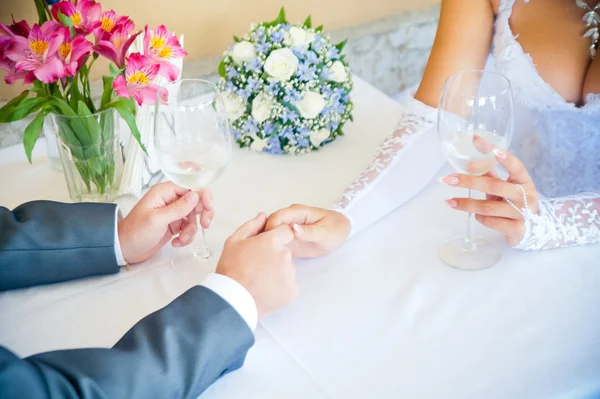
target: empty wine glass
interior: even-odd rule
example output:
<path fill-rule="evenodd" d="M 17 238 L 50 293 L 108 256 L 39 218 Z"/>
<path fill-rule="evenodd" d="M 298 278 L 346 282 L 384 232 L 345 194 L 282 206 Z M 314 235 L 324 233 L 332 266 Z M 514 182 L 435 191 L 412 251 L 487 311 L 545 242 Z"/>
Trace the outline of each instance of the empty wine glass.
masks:
<path fill-rule="evenodd" d="M 458 72 L 450 76 L 445 83 L 439 104 L 438 123 L 438 132 L 445 156 L 453 167 L 460 173 L 481 176 L 491 171 L 498 164 L 492 150 L 496 148 L 505 149 L 509 146 L 513 131 L 513 98 L 509 80 L 501 74 L 486 71 L 474 70 Z M 451 266 L 465 270 L 481 270 L 493 266 L 501 257 L 501 251 L 490 242 L 482 238 L 473 238 L 471 232 L 472 214 L 469 213 L 466 235 L 446 241 L 439 249 L 440 258 Z M 469 199 L 472 193 L 469 189 Z"/>
<path fill-rule="evenodd" d="M 166 177 L 179 186 L 193 190 L 199 190 L 207 187 L 221 175 L 231 156 L 231 139 L 227 117 L 219 90 L 213 83 L 198 79 L 183 79 L 163 86 L 160 90 L 155 112 L 154 137 L 154 157 Z M 199 243 L 193 254 L 198 259 L 204 260 L 211 258 L 211 252 L 206 243 L 204 228 L 199 224 Z M 173 262 L 173 266 L 178 272 L 182 270 L 176 257 Z"/>

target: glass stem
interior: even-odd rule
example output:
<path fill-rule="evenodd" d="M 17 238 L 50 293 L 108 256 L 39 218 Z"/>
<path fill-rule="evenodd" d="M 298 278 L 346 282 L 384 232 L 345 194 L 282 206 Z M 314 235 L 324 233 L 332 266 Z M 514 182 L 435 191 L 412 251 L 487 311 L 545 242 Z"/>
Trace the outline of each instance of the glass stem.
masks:
<path fill-rule="evenodd" d="M 471 228 L 473 215 L 474 214 L 470 213 L 468 214 L 467 231 L 465 241 L 463 246 L 463 250 L 471 252 L 476 250 L 477 246 L 475 242 L 472 237 L 472 233 Z M 472 191 L 470 188 L 468 198 L 471 199 L 472 197 Z"/>
<path fill-rule="evenodd" d="M 200 215 L 196 215 L 196 220 L 198 227 L 199 243 L 194 253 L 195 256 L 200 259 L 209 259 L 212 254 L 206 242 L 206 236 L 205 231 L 200 222 Z"/>

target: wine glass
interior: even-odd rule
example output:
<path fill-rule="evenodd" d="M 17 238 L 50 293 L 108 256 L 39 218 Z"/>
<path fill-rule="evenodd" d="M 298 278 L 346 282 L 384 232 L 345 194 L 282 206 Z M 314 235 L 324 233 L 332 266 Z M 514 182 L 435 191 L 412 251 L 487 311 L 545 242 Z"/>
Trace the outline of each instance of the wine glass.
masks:
<path fill-rule="evenodd" d="M 179 186 L 193 190 L 199 190 L 207 187 L 221 175 L 231 156 L 231 139 L 227 117 L 219 89 L 211 82 L 199 79 L 184 79 L 162 86 L 159 90 L 155 113 L 153 154 L 164 175 Z M 194 244 L 195 249 L 193 253 L 196 259 L 205 260 L 213 255 L 207 245 L 204 229 L 199 224 L 199 245 Z M 182 271 L 177 258 L 172 261 L 175 270 Z"/>
<path fill-rule="evenodd" d="M 498 164 L 493 152 L 493 148 L 506 149 L 509 145 L 513 132 L 513 98 L 509 80 L 501 74 L 478 70 L 456 72 L 445 81 L 439 105 L 438 122 L 438 132 L 445 156 L 453 167 L 460 173 L 480 176 L 489 172 Z M 474 238 L 471 233 L 472 215 L 469 212 L 466 236 L 450 239 L 439 248 L 439 256 L 450 266 L 464 270 L 482 270 L 493 266 L 501 257 L 501 251 L 490 242 L 482 238 Z M 469 188 L 469 199 L 472 194 Z"/>

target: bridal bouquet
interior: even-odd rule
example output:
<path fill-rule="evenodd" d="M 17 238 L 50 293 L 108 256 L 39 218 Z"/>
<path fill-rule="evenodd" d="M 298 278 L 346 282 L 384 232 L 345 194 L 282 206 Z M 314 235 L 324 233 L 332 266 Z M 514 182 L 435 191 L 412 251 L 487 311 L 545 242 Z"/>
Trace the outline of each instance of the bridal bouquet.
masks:
<path fill-rule="evenodd" d="M 31 27 L 26 21 L 14 22 L 8 26 L 0 23 L 0 68 L 6 72 L 5 80 L 9 85 L 19 81 L 33 85 L 0 109 L 0 122 L 16 121 L 38 112 L 24 132 L 24 147 L 30 163 L 33 148 L 48 114 L 53 116 L 61 148 L 69 152 L 69 156 L 89 193 L 93 189 L 102 194 L 112 185 L 115 178 L 114 158 L 110 153 L 118 143 L 118 117 L 124 119 L 135 138 L 143 148 L 135 120 L 136 104 L 153 103 L 156 99 L 158 86 L 154 83 L 158 76 L 170 81 L 176 80 L 179 71 L 169 60 L 187 55 L 176 38 L 162 25 L 152 31 L 147 25 L 144 30 L 143 52 L 127 54 L 136 37 L 142 33 L 128 16 L 118 16 L 113 10 L 103 11 L 100 4 L 92 0 L 35 0 L 39 21 Z M 102 78 L 103 90 L 97 102 L 93 101 L 90 82 L 90 72 L 99 58 L 110 60 L 110 73 Z M 73 186 L 67 177 L 69 189 Z"/>
<path fill-rule="evenodd" d="M 347 41 L 335 45 L 322 33 L 323 27 L 312 28 L 311 17 L 307 18 L 303 24 L 293 25 L 287 22 L 283 8 L 274 22 L 253 25 L 250 33 L 241 38 L 234 37 L 235 44 L 226 51 L 219 67 L 225 108 L 236 140 L 241 147 L 249 147 L 254 150 L 275 154 L 304 154 L 318 149 L 343 134 L 343 126 L 352 116 L 353 105 L 350 99 L 352 79 L 342 51 Z"/>

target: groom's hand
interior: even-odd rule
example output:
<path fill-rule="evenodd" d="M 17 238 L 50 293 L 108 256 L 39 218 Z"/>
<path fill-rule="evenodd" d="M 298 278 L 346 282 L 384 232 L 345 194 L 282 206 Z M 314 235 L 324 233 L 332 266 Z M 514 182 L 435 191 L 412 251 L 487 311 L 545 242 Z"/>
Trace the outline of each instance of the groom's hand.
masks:
<path fill-rule="evenodd" d="M 268 231 L 278 228 L 278 226 L 285 225 L 292 227 L 296 238 L 288 245 L 294 257 L 303 258 L 309 258 L 321 256 L 329 253 L 337 249 L 345 242 L 349 235 L 351 229 L 350 220 L 340 213 L 319 208 L 302 205 L 293 205 L 289 207 L 278 211 L 269 216 L 265 230 Z"/>

